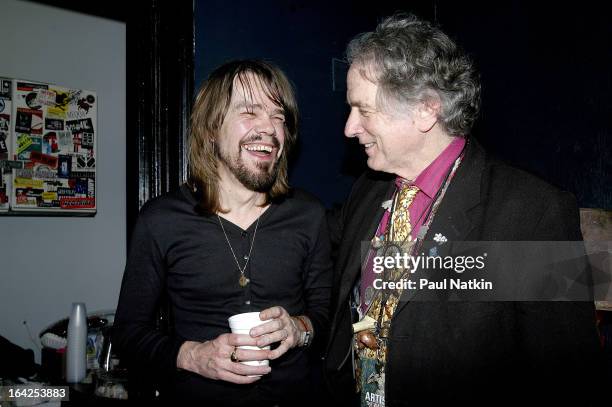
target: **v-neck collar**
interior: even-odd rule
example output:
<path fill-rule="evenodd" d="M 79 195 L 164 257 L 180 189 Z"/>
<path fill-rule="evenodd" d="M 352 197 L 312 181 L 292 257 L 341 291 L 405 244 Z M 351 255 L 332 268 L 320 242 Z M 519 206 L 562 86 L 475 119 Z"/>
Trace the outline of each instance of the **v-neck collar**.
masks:
<path fill-rule="evenodd" d="M 268 216 L 268 214 L 273 208 L 274 203 L 271 203 L 260 215 L 260 216 L 253 221 L 245 230 L 240 226 L 229 220 L 221 214 L 215 214 L 215 218 L 217 215 L 225 225 L 230 225 L 232 228 L 236 229 L 242 233 L 245 232 L 251 232 L 254 228 L 257 223 L 259 218 L 259 226 L 263 223 Z"/>
<path fill-rule="evenodd" d="M 195 191 L 186 183 L 180 187 L 181 191 L 188 201 L 195 207 L 196 207 L 202 198 L 200 190 Z M 260 215 L 260 220 L 259 225 L 261 226 L 275 211 L 280 204 L 277 202 L 271 202 L 267 209 Z M 250 232 L 255 226 L 257 220 L 253 221 L 245 230 L 226 218 L 220 215 L 225 225 L 229 225 L 229 227 L 240 232 Z M 203 216 L 211 221 L 218 222 L 216 214 L 206 213 L 201 215 Z"/>

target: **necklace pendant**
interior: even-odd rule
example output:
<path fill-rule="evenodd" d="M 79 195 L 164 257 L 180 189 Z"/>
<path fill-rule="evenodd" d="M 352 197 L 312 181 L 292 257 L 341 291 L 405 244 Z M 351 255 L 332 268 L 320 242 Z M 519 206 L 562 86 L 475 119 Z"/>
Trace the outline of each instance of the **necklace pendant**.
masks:
<path fill-rule="evenodd" d="M 251 281 L 243 275 L 242 274 L 239 280 L 239 285 L 242 287 L 244 287 Z"/>

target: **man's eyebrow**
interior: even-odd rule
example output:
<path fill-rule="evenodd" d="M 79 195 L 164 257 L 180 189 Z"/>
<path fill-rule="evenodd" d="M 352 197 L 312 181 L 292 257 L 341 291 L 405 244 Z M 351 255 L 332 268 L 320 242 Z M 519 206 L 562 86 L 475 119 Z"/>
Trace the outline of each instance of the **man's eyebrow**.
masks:
<path fill-rule="evenodd" d="M 240 101 L 233 105 L 233 109 L 238 110 L 244 108 L 252 110 L 265 110 L 263 105 L 246 101 Z M 285 114 L 285 112 L 283 108 L 279 107 L 274 107 L 276 108 L 272 109 L 272 113 L 277 114 Z"/>
<path fill-rule="evenodd" d="M 251 109 L 262 109 L 262 106 L 259 104 L 246 101 L 240 101 L 236 103 L 233 106 L 234 109 L 237 110 L 244 108 Z"/>
<path fill-rule="evenodd" d="M 347 104 L 352 107 L 363 108 L 370 109 L 374 109 L 375 111 L 375 107 L 363 102 L 358 100 L 351 102 L 347 97 L 346 102 Z"/>

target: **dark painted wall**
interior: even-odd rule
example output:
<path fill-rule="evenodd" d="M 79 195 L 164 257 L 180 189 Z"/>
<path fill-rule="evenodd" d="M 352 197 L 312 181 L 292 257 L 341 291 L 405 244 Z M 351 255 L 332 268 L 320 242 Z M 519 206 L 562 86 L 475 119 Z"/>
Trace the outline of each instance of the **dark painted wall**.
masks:
<path fill-rule="evenodd" d="M 344 199 L 355 176 L 364 166 L 363 154 L 355 144 L 343 139 L 343 129 L 346 116 L 344 73 L 347 67 L 331 62 L 335 58 L 341 59 L 347 42 L 357 33 L 372 29 L 381 17 L 399 10 L 413 12 L 425 18 L 436 21 L 474 57 L 481 72 L 483 85 L 483 112 L 473 133 L 489 150 L 503 159 L 576 194 L 581 206 L 612 208 L 611 168 L 612 164 L 612 104 L 608 95 L 612 92 L 612 27 L 603 4 L 582 2 L 579 8 L 551 3 L 534 5 L 527 1 L 497 2 L 487 5 L 447 1 L 377 2 L 368 9 L 348 1 L 232 1 L 196 1 L 195 17 L 196 45 L 196 88 L 213 68 L 228 60 L 239 58 L 261 58 L 273 61 L 282 67 L 296 86 L 302 117 L 300 149 L 296 155 L 291 175 L 292 184 L 314 192 L 329 206 Z"/>

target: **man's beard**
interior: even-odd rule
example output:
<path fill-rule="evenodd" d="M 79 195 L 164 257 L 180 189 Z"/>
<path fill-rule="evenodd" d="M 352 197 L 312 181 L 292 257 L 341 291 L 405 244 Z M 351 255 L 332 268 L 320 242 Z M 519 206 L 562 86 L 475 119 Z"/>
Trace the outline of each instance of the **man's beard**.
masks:
<path fill-rule="evenodd" d="M 241 150 L 240 148 L 236 159 L 233 158 L 225 152 L 217 148 L 217 157 L 242 184 L 249 189 L 258 192 L 268 192 L 276 181 L 278 171 L 279 159 L 275 162 L 256 162 L 257 170 L 250 170 L 245 164 L 241 155 Z M 272 171 L 269 170 L 272 165 Z"/>

